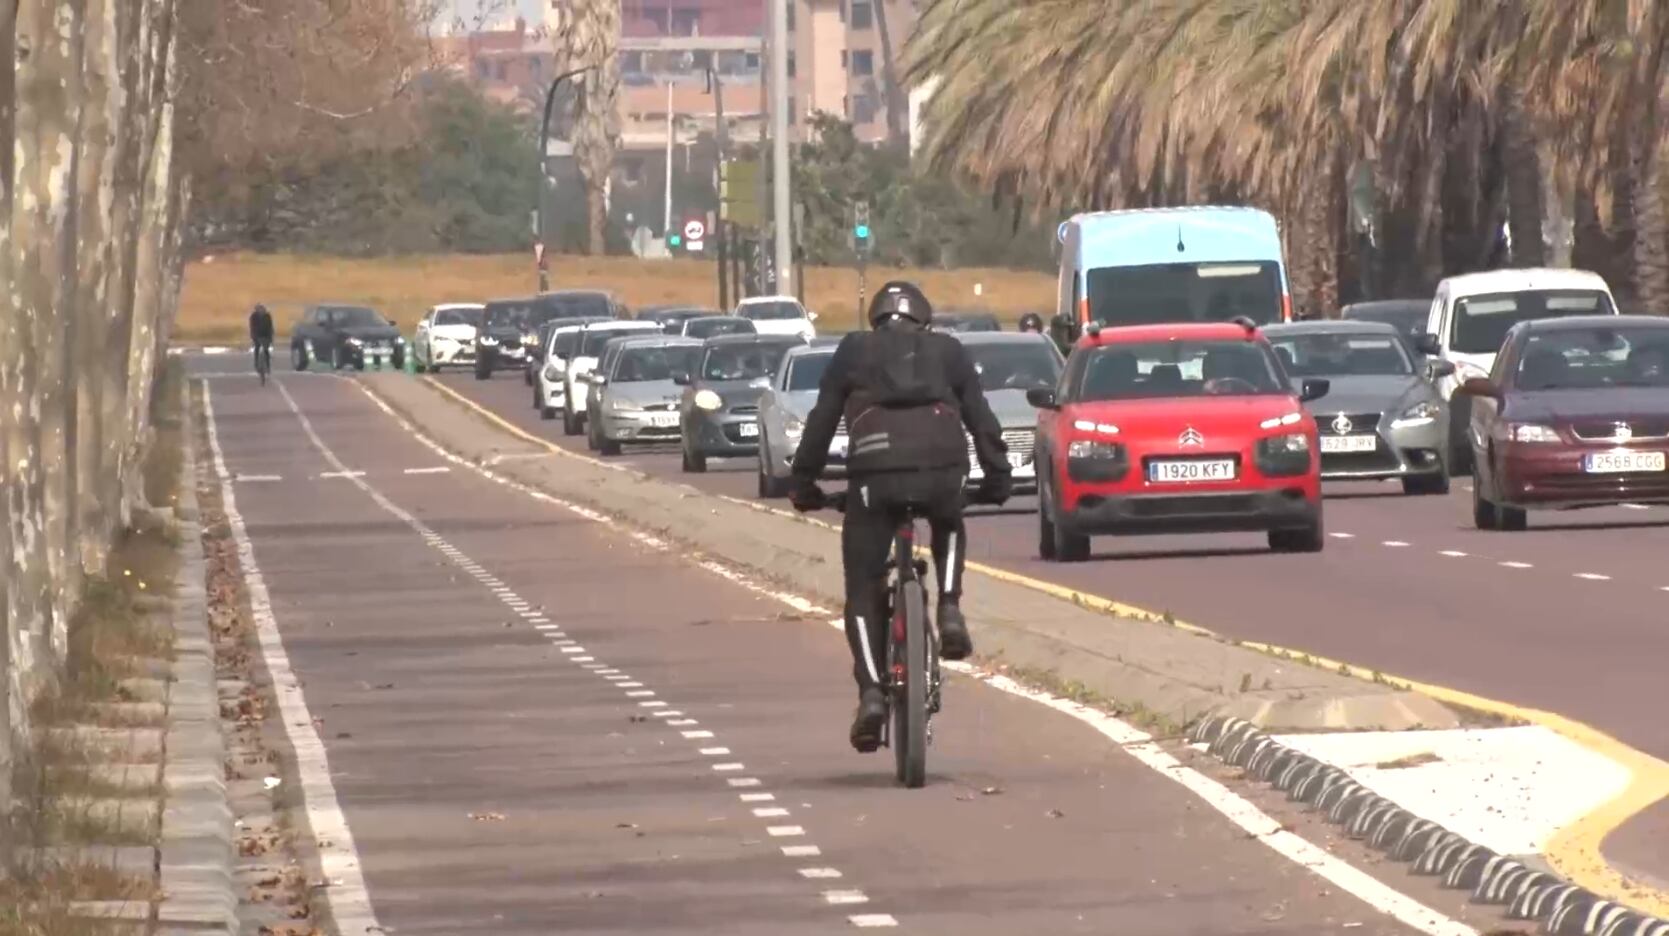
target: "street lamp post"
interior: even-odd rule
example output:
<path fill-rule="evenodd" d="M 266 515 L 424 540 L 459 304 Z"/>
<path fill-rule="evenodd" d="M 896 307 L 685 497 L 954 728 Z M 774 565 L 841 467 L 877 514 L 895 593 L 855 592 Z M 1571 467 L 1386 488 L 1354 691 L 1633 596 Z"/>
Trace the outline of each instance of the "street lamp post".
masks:
<path fill-rule="evenodd" d="M 557 90 L 564 81 L 588 71 L 594 70 L 597 66 L 591 65 L 570 70 L 556 76 L 550 84 L 545 101 L 540 133 L 536 141 L 539 184 L 536 193 L 536 210 L 538 282 L 539 291 L 544 292 L 549 290 L 548 267 L 544 250 L 548 240 L 545 206 L 545 188 L 549 178 L 547 165 L 550 123 Z M 584 85 L 580 84 L 577 94 L 584 95 Z"/>
<path fill-rule="evenodd" d="M 718 185 L 719 198 L 715 228 L 716 254 L 718 269 L 719 305 L 722 311 L 730 308 L 727 273 L 728 253 L 727 210 L 724 202 L 725 186 Z M 722 83 L 715 68 L 709 64 L 707 69 L 708 91 L 715 96 L 715 135 L 717 152 L 716 173 L 720 181 L 724 178 L 727 147 L 727 133 L 724 116 Z"/>

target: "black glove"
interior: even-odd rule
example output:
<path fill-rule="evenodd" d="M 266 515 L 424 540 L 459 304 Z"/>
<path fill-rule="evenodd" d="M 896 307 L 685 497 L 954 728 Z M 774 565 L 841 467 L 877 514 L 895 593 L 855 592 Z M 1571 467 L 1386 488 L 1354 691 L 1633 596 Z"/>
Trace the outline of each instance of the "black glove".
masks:
<path fill-rule="evenodd" d="M 1010 498 L 1013 492 L 1013 478 L 1011 472 L 1004 471 L 999 473 L 987 473 L 981 480 L 976 491 L 975 498 L 979 503 L 1000 506 Z"/>
<path fill-rule="evenodd" d="M 801 512 L 810 512 L 822 509 L 827 505 L 827 497 L 823 491 L 813 479 L 796 477 L 792 488 L 789 493 L 789 501 L 795 509 Z"/>

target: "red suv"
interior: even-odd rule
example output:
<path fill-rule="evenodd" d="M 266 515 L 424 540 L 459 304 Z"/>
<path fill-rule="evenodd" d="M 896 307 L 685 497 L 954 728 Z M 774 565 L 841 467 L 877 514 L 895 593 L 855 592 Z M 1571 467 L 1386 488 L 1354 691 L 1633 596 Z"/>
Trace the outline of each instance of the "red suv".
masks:
<path fill-rule="evenodd" d="M 1091 534 L 1266 531 L 1272 550 L 1318 552 L 1324 543 L 1316 424 L 1301 404 L 1326 395 L 1329 381 L 1309 378 L 1296 395 L 1267 342 L 1249 321 L 1207 324 L 1170 324 L 1089 330 L 1074 346 L 1058 388 L 1031 391 L 1027 398 L 1040 409 L 1037 446 L 1041 556 L 1047 560 L 1080 561 L 1088 557 Z"/>

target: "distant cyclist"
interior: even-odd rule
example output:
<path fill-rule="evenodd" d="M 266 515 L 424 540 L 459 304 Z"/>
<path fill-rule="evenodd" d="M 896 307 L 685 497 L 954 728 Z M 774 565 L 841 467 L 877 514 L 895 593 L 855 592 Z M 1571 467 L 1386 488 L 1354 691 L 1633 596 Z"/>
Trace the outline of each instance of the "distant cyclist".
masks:
<path fill-rule="evenodd" d="M 860 699 L 849 739 L 860 753 L 876 750 L 887 711 L 882 678 L 889 625 L 884 584 L 894 534 L 913 505 L 929 520 L 940 595 L 937 618 L 943 657 L 960 661 L 972 652 L 971 640 L 959 603 L 967 544 L 961 509 L 969 463 L 965 427 L 984 473 L 977 500 L 1002 504 L 1012 491 L 1012 477 L 1000 426 L 984 395 L 979 376 L 959 339 L 930 331 L 931 305 L 915 285 L 896 281 L 881 288 L 868 311 L 873 330 L 846 334 L 826 369 L 794 459 L 791 501 L 800 510 L 816 510 L 826 502 L 816 481 L 825 466 L 831 442 L 843 415 L 849 428 L 848 483 L 842 542 L 846 589 L 845 622 Z"/>
<path fill-rule="evenodd" d="M 254 352 L 257 371 L 264 373 L 263 366 L 270 370 L 271 350 L 274 340 L 274 325 L 272 317 L 264 305 L 256 303 L 249 317 L 249 332 Z"/>
<path fill-rule="evenodd" d="M 1044 324 L 1041 316 L 1036 313 L 1027 313 L 1020 318 L 1018 326 L 1019 331 L 1023 333 L 1042 333 L 1044 329 Z"/>

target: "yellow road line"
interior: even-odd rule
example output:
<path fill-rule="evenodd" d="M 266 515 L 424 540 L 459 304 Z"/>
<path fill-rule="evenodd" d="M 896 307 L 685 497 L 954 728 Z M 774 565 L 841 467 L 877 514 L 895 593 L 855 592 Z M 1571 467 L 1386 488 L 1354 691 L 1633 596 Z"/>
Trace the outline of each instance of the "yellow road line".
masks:
<path fill-rule="evenodd" d="M 1669 795 L 1669 763 L 1644 753 L 1595 728 L 1561 715 L 1384 673 L 1377 670 L 1271 644 L 1227 638 L 1214 630 L 1144 609 L 981 563 L 966 561 L 966 567 L 996 579 L 1035 590 L 1094 611 L 1170 625 L 1192 633 L 1326 669 L 1424 694 L 1445 703 L 1545 727 L 1629 769 L 1632 781 L 1620 794 L 1554 834 L 1543 856 L 1558 873 L 1574 883 L 1608 899 L 1623 902 L 1651 915 L 1669 918 L 1669 893 L 1628 877 L 1606 861 L 1601 848 L 1605 838 L 1637 814 Z M 422 378 L 434 387 L 511 434 L 559 454 L 602 467 L 618 467 L 562 447 L 526 431 L 433 378 Z M 764 506 L 767 512 L 790 516 L 789 512 Z"/>

